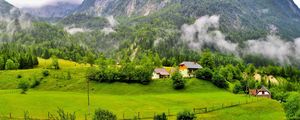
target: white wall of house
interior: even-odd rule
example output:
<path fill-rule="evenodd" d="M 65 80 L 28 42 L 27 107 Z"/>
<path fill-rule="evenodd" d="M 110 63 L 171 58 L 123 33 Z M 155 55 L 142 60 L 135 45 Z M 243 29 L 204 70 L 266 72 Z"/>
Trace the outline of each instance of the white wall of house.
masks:
<path fill-rule="evenodd" d="M 182 70 L 180 70 L 181 75 L 184 77 L 190 77 L 188 73 L 188 70 L 186 69 Z"/>
<path fill-rule="evenodd" d="M 153 79 L 159 79 L 160 77 L 160 75 L 154 72 L 153 71 L 152 78 Z"/>
<path fill-rule="evenodd" d="M 269 95 L 269 93 L 268 92 L 264 92 L 264 94 L 261 92 L 260 92 L 256 95 Z"/>

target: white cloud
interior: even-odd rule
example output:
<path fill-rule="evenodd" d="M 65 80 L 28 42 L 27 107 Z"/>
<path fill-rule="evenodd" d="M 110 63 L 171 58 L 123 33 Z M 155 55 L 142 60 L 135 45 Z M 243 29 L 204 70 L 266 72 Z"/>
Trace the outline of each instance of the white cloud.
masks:
<path fill-rule="evenodd" d="M 300 7 L 300 0 L 294 0 L 295 4 L 298 5 L 299 9 Z"/>
<path fill-rule="evenodd" d="M 222 52 L 236 53 L 237 45 L 236 43 L 233 43 L 229 41 L 225 40 L 225 36 L 219 29 L 219 16 L 217 15 L 210 16 L 206 15 L 201 17 L 195 21 L 195 23 L 190 25 L 186 24 L 185 24 L 181 27 L 182 33 L 181 39 L 188 43 L 188 46 L 193 49 L 200 50 L 206 45 L 213 46 L 217 48 Z M 215 30 L 210 30 L 210 29 L 214 29 Z"/>
<path fill-rule="evenodd" d="M 41 7 L 47 5 L 54 5 L 58 3 L 56 2 L 61 2 L 74 3 L 78 4 L 82 3 L 83 0 L 6 0 L 6 1 L 19 8 L 30 7 Z"/>

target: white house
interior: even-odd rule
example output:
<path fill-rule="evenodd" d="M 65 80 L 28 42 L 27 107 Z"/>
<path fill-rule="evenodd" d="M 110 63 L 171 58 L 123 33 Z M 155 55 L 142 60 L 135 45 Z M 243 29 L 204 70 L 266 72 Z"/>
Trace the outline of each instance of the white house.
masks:
<path fill-rule="evenodd" d="M 152 78 L 152 79 L 156 79 L 165 78 L 169 77 L 170 75 L 165 68 L 156 68 L 153 73 Z"/>

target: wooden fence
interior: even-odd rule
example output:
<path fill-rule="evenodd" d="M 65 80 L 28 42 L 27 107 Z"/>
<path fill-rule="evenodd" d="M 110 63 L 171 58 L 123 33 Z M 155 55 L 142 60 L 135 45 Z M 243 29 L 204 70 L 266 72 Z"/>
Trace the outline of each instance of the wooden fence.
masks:
<path fill-rule="evenodd" d="M 264 98 L 251 98 L 253 99 L 248 99 L 244 101 L 235 102 L 219 104 L 216 104 L 212 106 L 203 107 L 199 108 L 193 108 L 192 111 L 196 114 L 203 114 L 215 111 L 224 109 L 238 106 L 252 103 L 257 102 Z M 143 120 L 148 120 L 152 119 L 153 120 L 153 118 L 157 113 L 154 112 L 152 116 L 144 116 L 139 112 L 138 112 L 135 117 L 136 119 Z M 170 109 L 166 112 L 165 113 L 168 118 L 176 116 L 178 111 L 171 112 Z M 126 118 L 125 114 L 124 116 L 125 112 L 122 117 L 119 117 L 119 120 L 131 120 L 135 118 L 133 117 L 129 118 Z M 159 114 L 161 114 L 160 112 Z"/>
<path fill-rule="evenodd" d="M 243 105 L 253 103 L 262 99 L 264 98 L 254 98 L 243 101 L 228 103 L 220 104 L 216 104 L 212 106 L 202 107 L 196 108 L 198 107 L 193 108 L 192 111 L 196 114 L 203 114 L 211 112 L 228 108 Z M 143 120 L 149 120 L 153 119 L 154 116 L 157 115 L 157 113 L 153 111 L 151 116 L 148 112 L 147 116 L 140 112 L 136 112 L 134 116 L 131 114 L 127 116 L 126 113 L 123 113 L 123 115 L 118 117 L 119 120 L 130 120 L 134 119 Z M 16 117 L 11 113 L 7 114 L 9 115 L 0 115 L 0 119 L 3 120 L 24 120 L 24 118 L 22 117 Z M 165 112 L 164 112 L 168 118 L 173 117 L 175 117 L 177 114 L 178 110 L 167 109 L 169 110 Z M 46 118 L 32 118 L 29 120 L 51 120 L 50 114 L 48 111 L 48 117 Z M 91 117 L 86 114 L 85 115 L 85 120 L 89 120 Z M 162 114 L 160 113 L 162 112 L 158 113 L 159 114 Z"/>

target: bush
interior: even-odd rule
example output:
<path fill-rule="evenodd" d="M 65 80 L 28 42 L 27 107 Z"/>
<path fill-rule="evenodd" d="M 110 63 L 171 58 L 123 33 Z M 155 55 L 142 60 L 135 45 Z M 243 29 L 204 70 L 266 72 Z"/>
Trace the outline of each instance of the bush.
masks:
<path fill-rule="evenodd" d="M 109 83 L 114 82 L 136 83 L 140 83 L 146 85 L 150 83 L 152 75 L 153 69 L 145 67 L 146 66 L 139 66 L 137 67 L 133 65 L 125 65 L 120 68 L 116 67 L 115 66 L 102 68 L 102 66 L 100 69 L 96 68 L 92 68 L 88 69 L 86 76 L 87 79 L 90 80 L 98 82 L 105 82 Z"/>
<path fill-rule="evenodd" d="M 72 77 L 70 71 L 68 71 L 67 74 L 67 80 L 70 80 Z"/>
<path fill-rule="evenodd" d="M 177 120 L 195 120 L 196 119 L 196 115 L 193 113 L 186 111 L 178 113 L 177 118 Z"/>
<path fill-rule="evenodd" d="M 224 76 L 220 75 L 217 71 L 216 73 L 214 73 L 212 80 L 213 84 L 220 88 L 228 88 L 229 86 Z"/>
<path fill-rule="evenodd" d="M 22 75 L 18 74 L 17 77 L 18 79 L 22 78 Z"/>
<path fill-rule="evenodd" d="M 30 116 L 28 111 L 25 111 L 24 114 L 24 120 L 33 120 Z"/>
<path fill-rule="evenodd" d="M 44 77 L 50 76 L 49 75 L 49 71 L 48 70 L 44 70 L 42 73 Z"/>
<path fill-rule="evenodd" d="M 31 86 L 31 88 L 34 88 L 40 85 L 40 80 L 35 78 L 34 79 L 34 80 Z"/>
<path fill-rule="evenodd" d="M 165 113 L 161 113 L 163 114 L 159 114 L 154 116 L 154 120 L 167 120 L 167 117 Z"/>
<path fill-rule="evenodd" d="M 100 109 L 96 109 L 98 110 L 95 110 L 95 114 L 94 115 L 93 120 L 117 120 L 116 114 L 115 116 L 112 112 L 111 112 L 107 110 Z"/>
<path fill-rule="evenodd" d="M 284 108 L 286 112 L 286 115 L 288 119 L 292 119 L 296 117 L 299 117 L 300 105 L 300 93 L 293 92 L 295 93 L 291 93 L 287 99 L 286 103 L 284 103 Z"/>
<path fill-rule="evenodd" d="M 49 116 L 50 119 L 53 120 L 75 120 L 76 118 L 76 117 L 75 113 L 69 113 L 64 111 L 63 109 L 59 108 L 58 109 L 57 113 L 58 115 L 58 116 L 51 114 Z"/>
<path fill-rule="evenodd" d="M 25 80 L 21 80 L 18 85 L 18 89 L 19 87 L 22 91 L 21 92 L 21 94 L 26 94 L 26 93 L 28 90 L 30 86 L 29 82 Z"/>
<path fill-rule="evenodd" d="M 57 58 L 55 57 L 50 58 L 52 59 L 52 62 L 50 66 L 51 69 L 57 69 L 55 70 L 60 69 L 59 63 Z"/>
<path fill-rule="evenodd" d="M 206 80 L 211 80 L 213 75 L 212 72 L 212 70 L 208 68 L 204 68 L 200 69 L 195 72 L 196 78 Z"/>
<path fill-rule="evenodd" d="M 6 61 L 5 68 L 7 70 L 14 70 L 19 68 L 19 63 L 16 62 L 16 64 L 13 60 L 9 59 Z"/>
<path fill-rule="evenodd" d="M 173 74 L 171 79 L 173 80 L 173 88 L 177 90 L 182 89 L 185 87 L 185 83 L 184 83 L 182 75 L 177 71 L 178 72 L 176 72 Z"/>
<path fill-rule="evenodd" d="M 240 83 L 236 83 L 238 84 L 235 84 L 233 91 L 234 94 L 238 94 L 239 92 L 243 90 L 242 85 Z"/>

